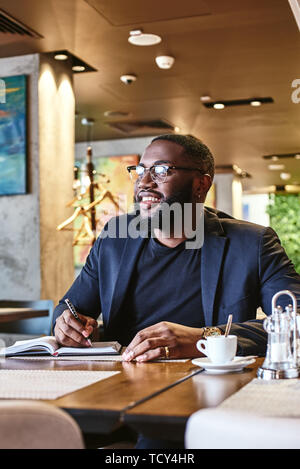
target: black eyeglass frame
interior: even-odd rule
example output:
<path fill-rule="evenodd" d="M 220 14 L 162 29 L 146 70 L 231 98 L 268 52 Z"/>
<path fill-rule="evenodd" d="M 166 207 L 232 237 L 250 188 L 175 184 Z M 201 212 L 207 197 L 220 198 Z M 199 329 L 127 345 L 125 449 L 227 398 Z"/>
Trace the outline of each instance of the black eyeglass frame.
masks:
<path fill-rule="evenodd" d="M 153 181 L 155 182 L 159 179 L 159 175 L 155 174 L 152 173 L 153 168 L 158 167 L 162 167 L 167 168 L 165 175 L 164 174 L 165 180 L 163 181 L 159 181 L 164 183 L 168 175 L 168 171 L 171 169 L 179 170 L 198 171 L 203 175 L 211 177 L 208 173 L 204 173 L 200 168 L 182 167 L 176 166 L 172 166 L 161 164 L 155 164 L 157 165 L 153 165 L 149 168 L 147 168 L 141 165 L 134 165 L 126 167 L 128 172 L 131 178 L 131 170 L 136 169 L 138 166 L 145 169 L 141 176 L 138 176 L 137 180 L 141 179 L 145 176 L 145 172 L 148 171 L 150 172 L 150 175 Z"/>

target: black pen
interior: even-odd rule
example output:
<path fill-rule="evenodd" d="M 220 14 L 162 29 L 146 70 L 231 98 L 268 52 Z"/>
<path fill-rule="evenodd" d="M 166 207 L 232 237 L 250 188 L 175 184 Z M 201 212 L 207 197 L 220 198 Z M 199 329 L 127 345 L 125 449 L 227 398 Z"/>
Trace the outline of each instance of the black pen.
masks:
<path fill-rule="evenodd" d="M 65 300 L 65 302 L 69 310 L 76 320 L 80 322 L 82 325 L 82 322 L 79 317 L 76 311 L 74 306 L 67 297 Z M 91 345 L 92 345 L 91 340 L 88 338 L 86 338 L 87 342 Z"/>

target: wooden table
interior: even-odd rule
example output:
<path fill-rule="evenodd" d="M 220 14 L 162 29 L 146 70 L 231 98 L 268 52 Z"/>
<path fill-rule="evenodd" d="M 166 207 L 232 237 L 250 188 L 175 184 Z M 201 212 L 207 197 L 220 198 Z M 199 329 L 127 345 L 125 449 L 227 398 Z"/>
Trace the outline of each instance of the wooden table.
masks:
<path fill-rule="evenodd" d="M 50 315 L 48 310 L 27 308 L 15 307 L 0 307 L 0 323 L 3 322 L 7 322 L 19 320 L 27 319 L 35 317 L 41 317 Z"/>
<path fill-rule="evenodd" d="M 76 361 L 44 360 L 27 360 L 11 358 L 0 361 L 0 369 L 32 369 L 108 371 L 121 371 L 109 379 L 102 380 L 87 387 L 54 400 L 44 401 L 66 410 L 79 424 L 83 432 L 88 433 L 108 434 L 125 424 L 131 427 L 136 431 L 153 438 L 160 434 L 165 439 L 182 440 L 187 420 L 192 413 L 202 408 L 213 407 L 219 404 L 225 399 L 245 385 L 256 376 L 257 367 L 262 363 L 263 359 L 258 359 L 255 364 L 249 366 L 243 372 L 220 375 L 210 375 L 190 362 L 138 363 L 99 361 L 82 362 Z"/>
<path fill-rule="evenodd" d="M 83 432 L 90 433 L 100 433 L 107 434 L 115 430 L 122 425 L 124 414 L 138 402 L 142 401 L 179 381 L 188 379 L 200 372 L 199 368 L 194 366 L 190 361 L 186 362 L 152 363 L 143 364 L 122 362 L 88 362 L 53 360 L 33 360 L 8 358 L 0 362 L 0 369 L 32 369 L 110 371 L 121 371 L 109 379 L 102 380 L 87 387 L 54 400 L 45 401 L 50 404 L 62 408 L 72 415 L 79 424 Z"/>
<path fill-rule="evenodd" d="M 254 364 L 247 367 L 241 372 L 218 375 L 214 375 L 203 372 L 194 376 L 189 379 L 126 411 L 122 421 L 138 432 L 143 434 L 151 438 L 158 438 L 158 435 L 163 435 L 163 439 L 183 441 L 185 428 L 188 419 L 191 414 L 201 409 L 216 406 L 256 377 L 257 368 L 261 365 L 264 359 L 260 357 Z"/>

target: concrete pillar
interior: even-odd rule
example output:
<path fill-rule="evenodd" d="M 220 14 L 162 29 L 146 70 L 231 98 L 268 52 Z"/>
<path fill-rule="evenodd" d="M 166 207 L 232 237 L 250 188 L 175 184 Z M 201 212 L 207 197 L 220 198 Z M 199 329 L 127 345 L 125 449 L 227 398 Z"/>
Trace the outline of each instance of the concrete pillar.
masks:
<path fill-rule="evenodd" d="M 233 173 L 217 173 L 214 179 L 216 198 L 216 208 L 238 219 L 242 219 L 242 184 L 240 179 L 236 177 Z"/>
<path fill-rule="evenodd" d="M 28 75 L 28 108 L 27 133 L 28 143 L 27 148 L 28 194 L 0 197 L 0 214 L 1 218 L 0 235 L 0 299 L 16 299 L 33 300 L 41 298 L 51 299 L 56 303 L 73 280 L 74 276 L 72 239 L 73 235 L 71 231 L 57 232 L 55 227 L 70 215 L 70 209 L 66 209 L 66 204 L 73 196 L 72 192 L 74 153 L 74 125 L 75 103 L 71 71 L 65 65 L 38 54 L 0 59 L 0 78 L 17 75 Z"/>

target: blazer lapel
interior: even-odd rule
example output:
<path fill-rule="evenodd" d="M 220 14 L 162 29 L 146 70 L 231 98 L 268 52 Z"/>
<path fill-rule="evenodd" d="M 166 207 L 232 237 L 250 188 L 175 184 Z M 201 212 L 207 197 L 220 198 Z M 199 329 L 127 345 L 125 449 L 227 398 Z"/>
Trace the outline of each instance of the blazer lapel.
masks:
<path fill-rule="evenodd" d="M 126 241 L 124 249 L 120 263 L 119 270 L 113 293 L 109 317 L 109 323 L 112 324 L 115 320 L 117 316 L 126 293 L 137 258 L 144 244 L 145 239 L 141 237 L 135 238 L 128 237 Z"/>
<path fill-rule="evenodd" d="M 205 320 L 205 324 L 209 326 L 213 324 L 213 318 L 215 298 L 222 266 L 227 239 L 225 235 L 221 224 L 218 218 L 215 214 L 205 211 L 205 228 L 204 243 L 202 248 L 201 263 L 201 279 L 202 301 Z"/>

